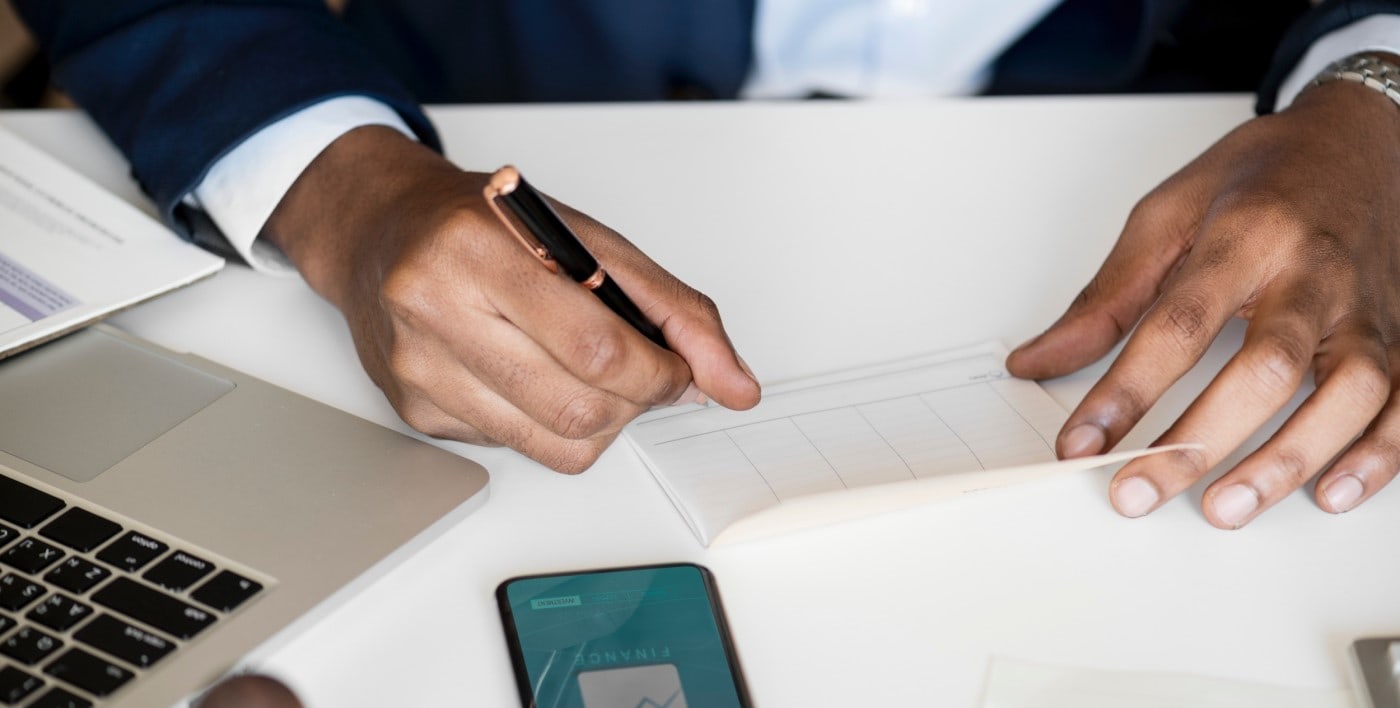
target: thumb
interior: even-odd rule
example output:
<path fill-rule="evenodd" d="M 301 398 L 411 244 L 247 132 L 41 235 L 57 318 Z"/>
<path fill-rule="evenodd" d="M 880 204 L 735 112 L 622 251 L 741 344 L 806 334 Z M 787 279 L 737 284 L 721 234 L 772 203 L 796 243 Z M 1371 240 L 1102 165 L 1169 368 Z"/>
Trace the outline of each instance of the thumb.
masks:
<path fill-rule="evenodd" d="M 689 365 L 694 386 L 714 401 L 730 409 L 745 410 L 758 404 L 761 394 L 759 382 L 736 352 L 722 324 L 717 306 L 709 297 L 682 282 L 613 230 L 564 206 L 565 213 L 570 215 L 575 229 L 608 273 L 649 319 L 660 327 L 669 348 Z M 692 394 L 687 390 L 682 399 Z"/>
<path fill-rule="evenodd" d="M 751 370 L 735 350 L 722 326 L 717 309 L 707 297 L 697 292 L 697 300 L 705 305 L 695 310 L 676 309 L 663 319 L 662 328 L 670 348 L 685 360 L 691 369 L 694 385 L 703 393 L 724 407 L 736 410 L 744 410 L 756 406 L 761 396 L 761 387 Z"/>

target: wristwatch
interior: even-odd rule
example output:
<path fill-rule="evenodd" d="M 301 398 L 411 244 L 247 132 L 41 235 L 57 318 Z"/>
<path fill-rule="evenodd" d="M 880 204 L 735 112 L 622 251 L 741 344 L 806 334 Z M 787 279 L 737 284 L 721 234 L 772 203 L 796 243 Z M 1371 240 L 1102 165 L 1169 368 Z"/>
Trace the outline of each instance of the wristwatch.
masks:
<path fill-rule="evenodd" d="M 1331 63 L 1316 76 L 1309 85 L 1314 86 L 1331 81 L 1340 80 L 1355 82 L 1373 89 L 1385 95 L 1400 106 L 1400 66 L 1365 54 L 1355 54 Z"/>

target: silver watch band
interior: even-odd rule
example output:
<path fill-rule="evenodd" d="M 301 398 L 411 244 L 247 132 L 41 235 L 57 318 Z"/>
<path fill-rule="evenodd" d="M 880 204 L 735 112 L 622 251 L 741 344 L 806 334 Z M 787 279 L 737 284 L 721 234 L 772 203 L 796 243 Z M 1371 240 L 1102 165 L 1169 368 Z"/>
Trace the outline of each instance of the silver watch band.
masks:
<path fill-rule="evenodd" d="M 1400 66 L 1367 55 L 1355 54 L 1334 62 L 1320 72 L 1309 85 L 1313 86 L 1332 81 L 1339 80 L 1355 82 L 1373 89 L 1385 95 L 1400 106 Z"/>

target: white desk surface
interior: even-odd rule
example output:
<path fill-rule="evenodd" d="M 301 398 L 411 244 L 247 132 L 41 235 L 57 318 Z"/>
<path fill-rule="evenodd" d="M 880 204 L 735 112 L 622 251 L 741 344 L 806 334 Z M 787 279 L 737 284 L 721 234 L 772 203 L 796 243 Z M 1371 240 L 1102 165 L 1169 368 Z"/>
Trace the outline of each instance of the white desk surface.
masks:
<path fill-rule="evenodd" d="M 1346 684 L 1346 644 L 1359 635 L 1400 631 L 1400 568 L 1386 539 L 1400 538 L 1400 489 L 1389 489 L 1353 513 L 1337 517 L 1317 510 L 1308 492 L 1294 495 L 1239 532 L 1210 528 L 1197 508 L 1202 484 L 1145 519 L 1121 519 L 1106 502 L 1106 471 L 993 492 L 894 515 L 726 549 L 701 549 L 629 446 L 618 444 L 578 478 L 555 474 L 509 451 L 443 444 L 488 466 L 493 478 L 489 504 L 270 657 L 267 667 L 287 679 L 311 706 L 514 705 L 514 685 L 492 593 L 499 581 L 516 574 L 679 560 L 699 561 L 715 571 L 753 696 L 759 706 L 977 705 L 993 656 L 1094 668 L 1183 672 L 1320 689 Z M 1051 322 L 1092 274 L 1136 199 L 1250 114 L 1247 96 L 1203 98 L 1025 99 L 873 104 L 839 103 L 558 107 L 445 107 L 432 111 L 455 161 L 482 171 L 513 161 L 544 189 L 609 223 L 718 302 L 735 342 L 762 380 L 769 382 L 996 338 L 1013 345 Z M 118 325 L 174 348 L 199 353 L 383 424 L 405 429 L 358 366 L 342 321 L 295 278 L 277 279 L 230 267 L 214 279 L 118 316 Z M 0 122 L 135 201 L 142 201 L 118 157 L 84 118 L 69 113 L 6 113 Z M 1198 368 L 1142 423 L 1126 444 L 1144 445 L 1170 422 L 1238 344 L 1242 330 L 1236 322 Z M 1086 392 L 1100 366 L 1045 386 L 1068 408 Z"/>

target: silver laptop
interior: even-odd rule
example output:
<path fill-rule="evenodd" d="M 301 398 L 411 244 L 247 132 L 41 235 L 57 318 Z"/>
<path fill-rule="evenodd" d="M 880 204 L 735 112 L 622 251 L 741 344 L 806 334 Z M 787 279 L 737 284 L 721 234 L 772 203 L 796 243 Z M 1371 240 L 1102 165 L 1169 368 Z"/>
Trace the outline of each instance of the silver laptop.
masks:
<path fill-rule="evenodd" d="M 410 551 L 484 502 L 488 477 L 478 464 L 198 357 L 170 352 L 101 325 L 69 335 L 0 361 L 0 706 L 162 706 L 176 703 L 217 679 L 250 652 L 330 608 L 330 600 L 368 582 Z"/>
<path fill-rule="evenodd" d="M 254 650 L 290 633 L 433 535 L 485 501 L 486 471 L 467 460 L 200 358 L 172 352 L 101 326 L 62 336 L 116 311 L 209 276 L 223 261 L 180 240 L 144 214 L 8 132 L 0 130 L 0 706 L 169 706 L 207 686 Z"/>

